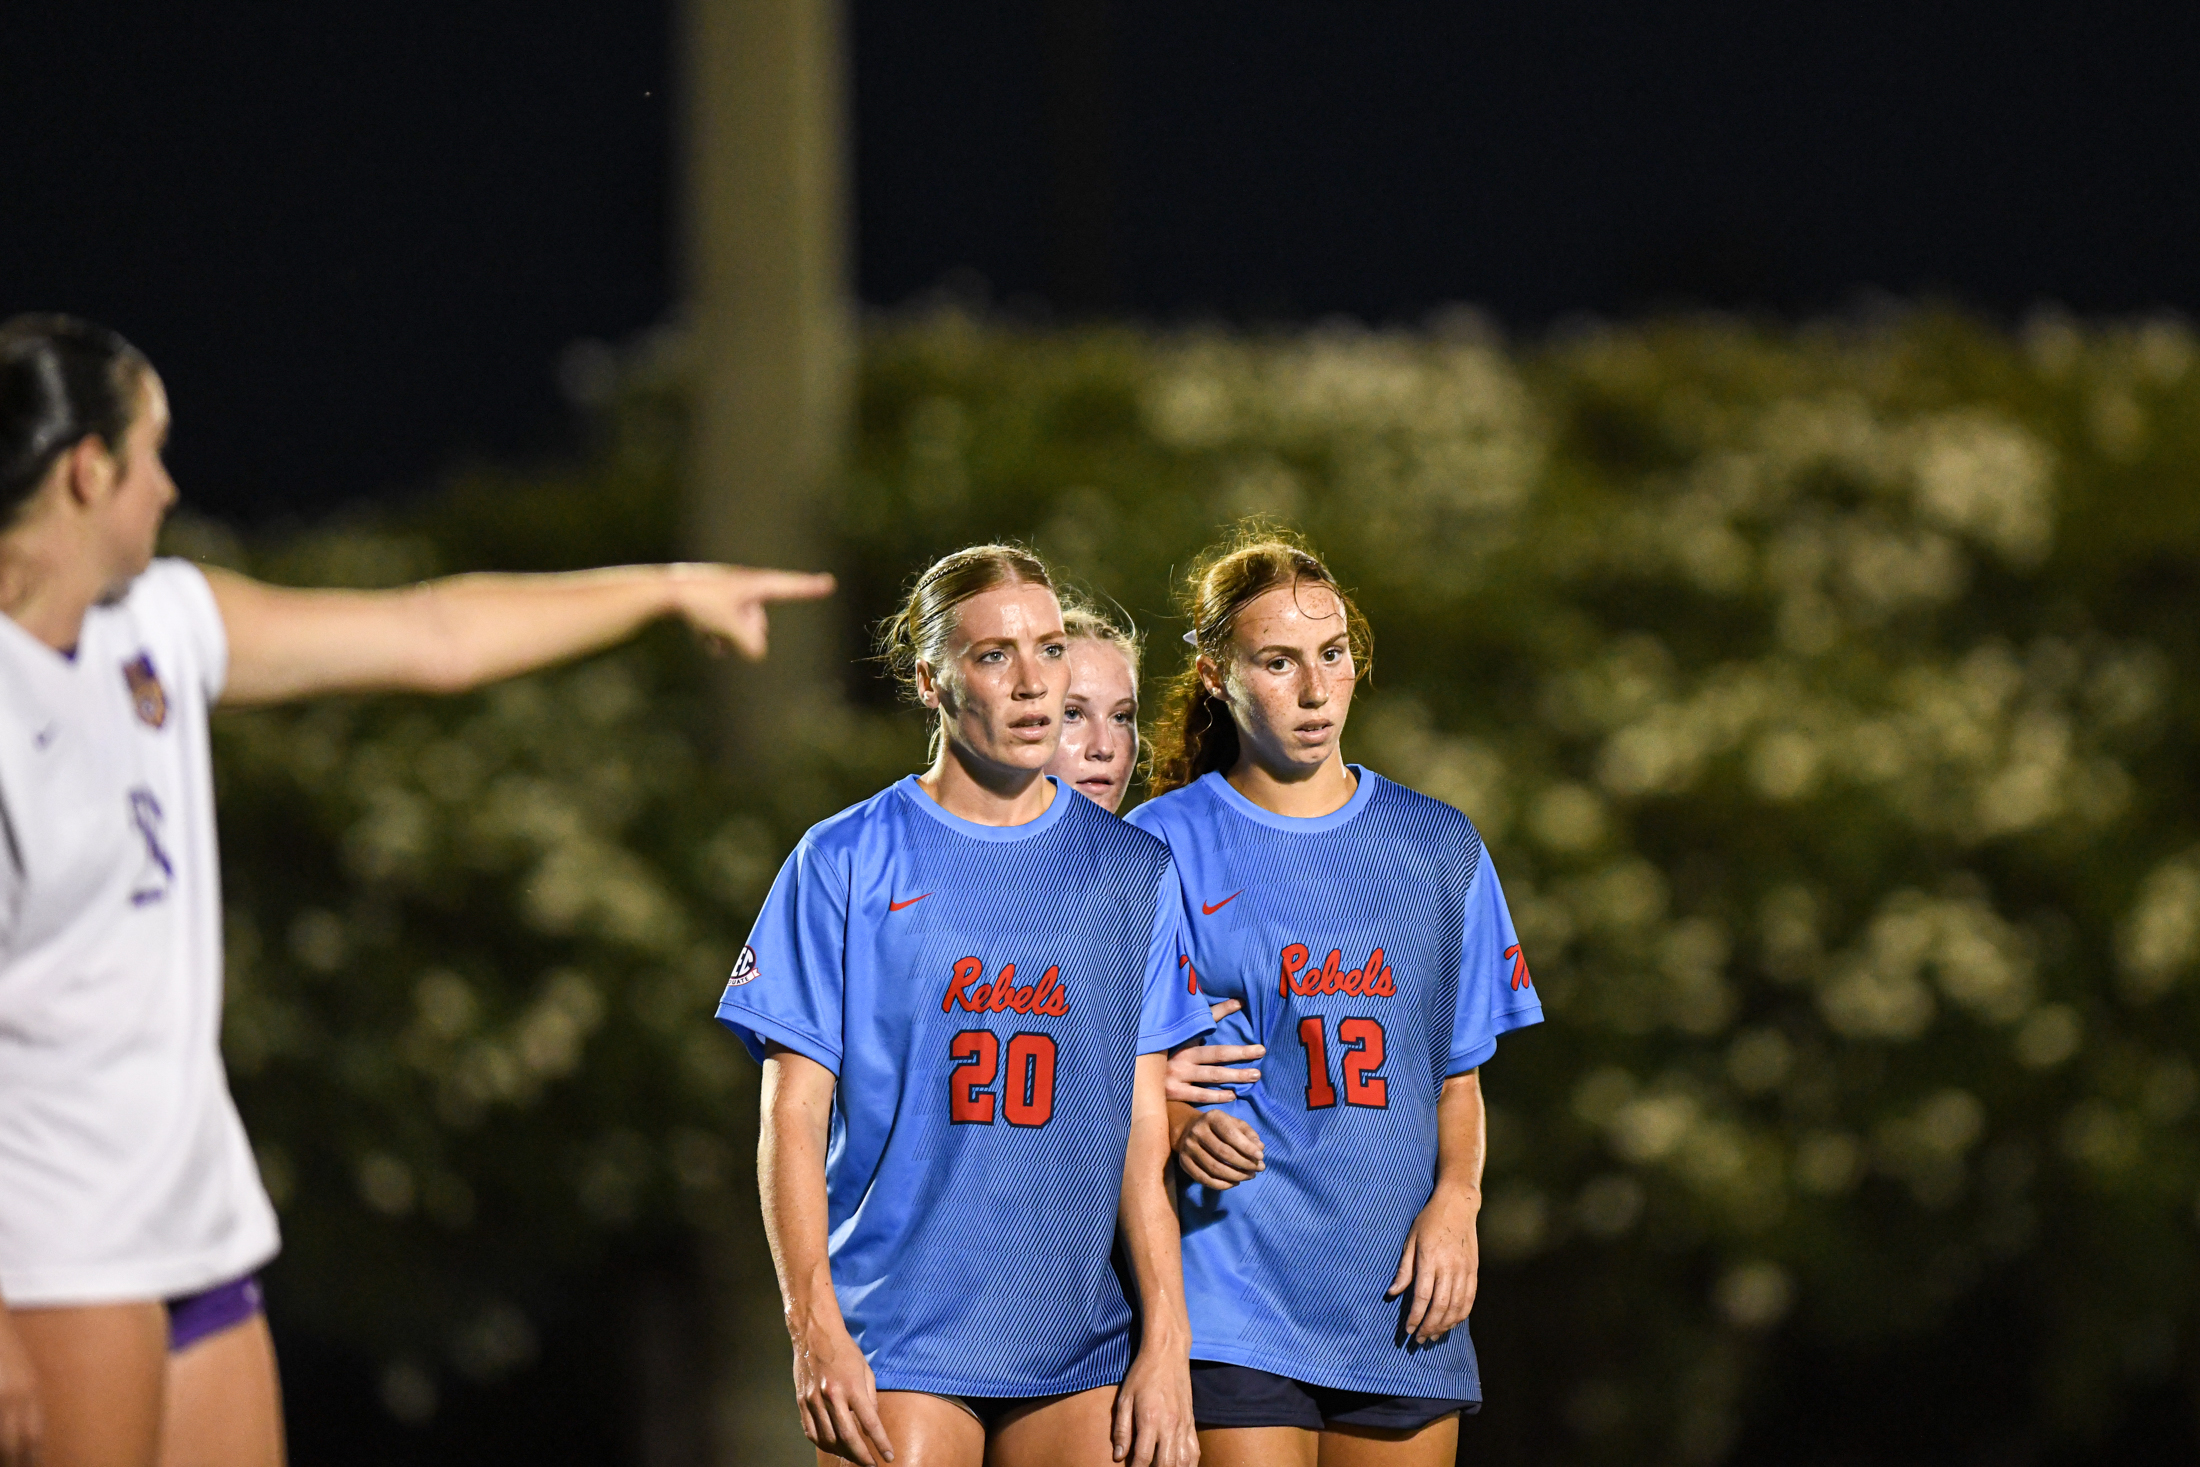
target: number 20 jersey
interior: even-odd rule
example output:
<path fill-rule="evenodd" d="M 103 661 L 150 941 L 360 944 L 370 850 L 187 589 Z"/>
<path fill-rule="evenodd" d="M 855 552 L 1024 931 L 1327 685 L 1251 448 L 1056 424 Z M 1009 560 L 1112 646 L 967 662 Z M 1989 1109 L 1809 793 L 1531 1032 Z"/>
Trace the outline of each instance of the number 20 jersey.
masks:
<path fill-rule="evenodd" d="M 757 1057 L 773 1041 L 819 1062 L 837 1075 L 826 1164 L 830 1264 L 838 1303 L 881 1388 L 983 1397 L 1047 1395 L 1118 1383 L 1128 1367 L 1131 1308 L 1112 1261 L 1137 1055 L 1166 1050 L 1212 1027 L 1205 1004 L 1190 992 L 1178 962 L 1182 898 L 1167 848 L 1057 781 L 1049 809 L 1024 826 L 985 827 L 946 813 L 911 777 L 811 829 L 781 869 L 717 1011 Z"/>
<path fill-rule="evenodd" d="M 1465 1325 L 1426 1347 L 1401 1343 L 1409 1292 L 1387 1300 L 1410 1227 L 1434 1191 L 1441 1084 L 1491 1058 L 1498 1035 L 1542 1018 L 1495 871 L 1470 820 L 1451 807 L 1353 765 L 1360 781 L 1350 801 L 1327 817 L 1282 817 L 1250 803 L 1216 773 L 1141 806 L 1129 818 L 1169 842 L 1185 889 L 1186 959 L 1208 999 L 1238 998 L 1245 1011 L 1225 1017 L 1210 1043 L 1266 1045 L 1261 1078 L 1227 1106 L 1263 1137 L 1265 1170 L 1230 1190 L 1186 1184 L 1180 1209 L 1194 1358 L 1246 1365 L 1319 1386 L 1423 1398 L 1480 1401 L 1478 1363 Z"/>

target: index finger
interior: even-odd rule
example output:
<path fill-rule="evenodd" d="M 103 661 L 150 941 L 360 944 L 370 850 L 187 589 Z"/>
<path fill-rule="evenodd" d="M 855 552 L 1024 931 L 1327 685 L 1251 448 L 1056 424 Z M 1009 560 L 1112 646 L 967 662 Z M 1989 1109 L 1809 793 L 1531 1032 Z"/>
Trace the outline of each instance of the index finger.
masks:
<path fill-rule="evenodd" d="M 756 600 L 777 600 L 816 599 L 832 594 L 836 586 L 835 578 L 829 573 L 811 573 L 769 569 L 745 571 L 744 593 Z"/>
<path fill-rule="evenodd" d="M 1225 1112 L 1212 1112 L 1212 1125 L 1218 1136 L 1240 1150 L 1250 1149 L 1256 1156 L 1264 1151 L 1264 1144 L 1256 1129 L 1246 1122 Z"/>
<path fill-rule="evenodd" d="M 865 1392 L 853 1402 L 854 1410 L 863 1431 L 886 1462 L 892 1462 L 896 1456 L 889 1437 L 877 1412 L 875 1392 Z"/>
<path fill-rule="evenodd" d="M 1126 1467 L 1151 1467 L 1157 1460 L 1159 1443 L 1151 1411 L 1140 1412 L 1133 1410 L 1133 1438 L 1129 1455 L 1126 1460 Z"/>
<path fill-rule="evenodd" d="M 1210 1018 L 1218 1021 L 1229 1014 L 1240 1011 L 1243 1006 L 1239 1000 L 1232 998 L 1211 1005 Z"/>
<path fill-rule="evenodd" d="M 867 1433 L 862 1424 L 857 1406 L 828 1391 L 824 1393 L 824 1408 L 831 1426 L 831 1433 L 839 1445 L 839 1453 L 866 1467 L 878 1467 L 867 1441 Z"/>
<path fill-rule="evenodd" d="M 1232 1064 L 1265 1057 L 1265 1045 L 1205 1045 L 1181 1052 L 1180 1057 L 1194 1064 L 1209 1065 Z"/>

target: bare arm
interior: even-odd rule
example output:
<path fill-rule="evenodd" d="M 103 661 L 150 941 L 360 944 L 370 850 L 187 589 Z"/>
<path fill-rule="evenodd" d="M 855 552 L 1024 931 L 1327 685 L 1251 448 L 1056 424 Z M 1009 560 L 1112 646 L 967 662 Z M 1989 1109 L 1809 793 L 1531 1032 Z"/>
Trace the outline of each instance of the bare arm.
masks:
<path fill-rule="evenodd" d="M 1179 1230 L 1165 1174 L 1171 1148 L 1165 1086 L 1166 1056 L 1156 1053 L 1137 1057 L 1132 1120 L 1119 1201 L 1119 1221 L 1139 1296 L 1141 1346 L 1119 1391 L 1114 1413 L 1114 1455 L 1130 1467 L 1193 1467 L 1199 1456 L 1191 1403 L 1188 1364 L 1190 1332 L 1182 1278 Z"/>
<path fill-rule="evenodd" d="M 709 640 L 730 643 L 753 660 L 766 649 L 766 605 L 774 600 L 813 599 L 833 590 L 830 576 L 701 564 L 627 567 L 548 575 L 465 574 L 390 591 L 304 590 L 271 586 L 218 568 L 206 571 L 230 644 L 226 703 L 265 703 L 332 692 L 394 690 L 454 693 L 613 645 L 660 616 L 680 614 Z"/>
<path fill-rule="evenodd" d="M 832 1284 L 827 1242 L 828 1216 L 824 1162 L 836 1079 L 830 1070 L 806 1057 L 773 1045 L 764 1064 L 758 1170 L 764 1224 L 781 1292 L 793 1350 L 794 1378 L 806 1437 L 821 1449 L 872 1467 L 894 1460 L 893 1448 L 878 1417 L 875 1377 L 847 1329 Z"/>
<path fill-rule="evenodd" d="M 1202 1045 L 1180 1048 L 1170 1055 L 1167 1078 L 1167 1094 L 1170 1101 L 1197 1104 L 1221 1104 L 1236 1099 L 1236 1091 L 1217 1087 L 1256 1083 L 1260 1077 L 1259 1069 L 1233 1068 L 1247 1061 L 1260 1059 L 1266 1052 L 1262 1045 L 1232 1046 Z M 1211 1006 L 1211 1017 L 1217 1022 L 1244 1007 L 1238 999 L 1227 999 Z"/>
<path fill-rule="evenodd" d="M 1439 1338 L 1469 1317 L 1478 1287 L 1479 1248 L 1476 1224 L 1482 1198 L 1481 1186 L 1486 1152 L 1486 1117 L 1478 1070 L 1447 1078 L 1439 1101 L 1437 1169 L 1432 1197 L 1415 1220 L 1404 1248 L 1399 1270 L 1387 1297 L 1395 1297 L 1411 1286 L 1413 1293 L 1405 1327 L 1414 1339 L 1424 1343 Z"/>
<path fill-rule="evenodd" d="M 4 1302 L 0 1302 L 0 1467 L 36 1467 L 43 1436 L 40 1400 L 35 1375 L 27 1349 L 13 1324 Z"/>

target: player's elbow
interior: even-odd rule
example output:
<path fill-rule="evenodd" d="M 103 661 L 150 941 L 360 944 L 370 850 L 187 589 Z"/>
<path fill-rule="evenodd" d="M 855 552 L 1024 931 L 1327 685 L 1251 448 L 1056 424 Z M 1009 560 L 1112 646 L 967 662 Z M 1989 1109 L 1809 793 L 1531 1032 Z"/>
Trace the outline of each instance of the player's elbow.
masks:
<path fill-rule="evenodd" d="M 399 593 L 404 599 L 404 613 L 397 620 L 405 640 L 399 661 L 399 682 L 407 689 L 439 696 L 471 691 L 487 681 L 484 661 L 471 639 L 463 634 L 462 618 L 454 617 L 437 583 L 428 582 Z"/>

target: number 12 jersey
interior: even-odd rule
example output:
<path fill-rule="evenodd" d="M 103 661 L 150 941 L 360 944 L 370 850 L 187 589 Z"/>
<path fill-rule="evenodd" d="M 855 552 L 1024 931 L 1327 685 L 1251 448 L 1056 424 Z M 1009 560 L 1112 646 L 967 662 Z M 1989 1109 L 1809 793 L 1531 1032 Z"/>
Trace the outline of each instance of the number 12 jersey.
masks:
<path fill-rule="evenodd" d="M 1465 1325 L 1425 1347 L 1403 1343 L 1406 1294 L 1387 1300 L 1408 1232 L 1434 1190 L 1441 1085 L 1491 1058 L 1499 1035 L 1543 1017 L 1497 878 L 1472 822 L 1451 807 L 1353 765 L 1359 785 L 1344 807 L 1322 818 L 1287 818 L 1254 805 L 1215 773 L 1137 808 L 1130 821 L 1165 838 L 1177 860 L 1185 896 L 1186 963 L 1208 999 L 1238 998 L 1245 1009 L 1224 1019 L 1211 1043 L 1266 1045 L 1261 1078 L 1227 1106 L 1263 1137 L 1266 1169 L 1232 1189 L 1185 1185 L 1180 1211 L 1194 1358 L 1244 1365 L 1320 1386 L 1422 1398 L 1480 1401 L 1478 1363 Z"/>
<path fill-rule="evenodd" d="M 1024 826 L 981 826 L 945 812 L 911 777 L 810 830 L 781 869 L 717 1011 L 760 1060 L 769 1041 L 811 1058 L 838 1076 L 826 1162 L 830 1264 L 839 1307 L 882 1388 L 990 1398 L 1055 1394 L 1120 1382 L 1129 1364 L 1130 1303 L 1112 1261 L 1137 1055 L 1170 1049 L 1212 1027 L 1179 964 L 1182 897 L 1167 848 L 1058 782 L 1049 809 Z"/>

